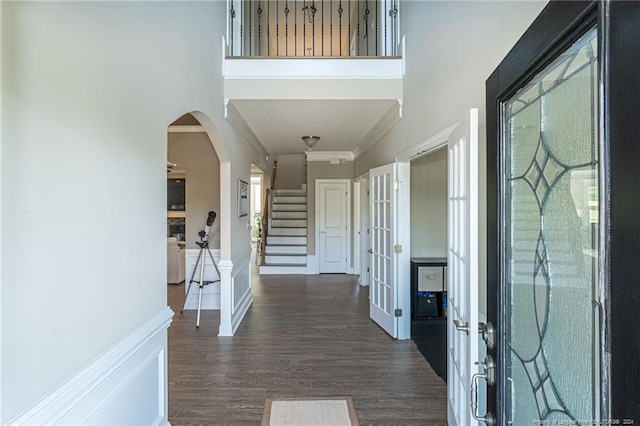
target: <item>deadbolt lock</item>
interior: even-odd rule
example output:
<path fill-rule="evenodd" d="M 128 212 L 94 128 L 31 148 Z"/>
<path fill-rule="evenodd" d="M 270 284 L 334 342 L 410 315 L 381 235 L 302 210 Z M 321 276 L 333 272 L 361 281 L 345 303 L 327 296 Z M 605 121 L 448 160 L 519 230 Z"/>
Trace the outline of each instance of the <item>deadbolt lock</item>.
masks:
<path fill-rule="evenodd" d="M 495 328 L 491 322 L 485 323 L 479 323 L 479 331 L 482 335 L 482 337 L 488 349 L 491 350 L 495 347 L 496 333 Z"/>

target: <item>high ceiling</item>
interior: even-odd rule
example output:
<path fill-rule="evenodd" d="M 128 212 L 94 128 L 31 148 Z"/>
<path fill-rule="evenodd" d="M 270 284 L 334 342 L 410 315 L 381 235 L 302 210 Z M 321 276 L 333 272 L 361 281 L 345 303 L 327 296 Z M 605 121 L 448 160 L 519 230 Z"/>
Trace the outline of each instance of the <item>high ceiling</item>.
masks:
<path fill-rule="evenodd" d="M 306 135 L 320 136 L 320 140 L 313 151 L 351 151 L 361 142 L 392 106 L 398 103 L 393 100 L 233 100 L 232 103 L 253 132 L 262 143 L 270 154 L 303 153 L 307 148 L 300 138 Z"/>

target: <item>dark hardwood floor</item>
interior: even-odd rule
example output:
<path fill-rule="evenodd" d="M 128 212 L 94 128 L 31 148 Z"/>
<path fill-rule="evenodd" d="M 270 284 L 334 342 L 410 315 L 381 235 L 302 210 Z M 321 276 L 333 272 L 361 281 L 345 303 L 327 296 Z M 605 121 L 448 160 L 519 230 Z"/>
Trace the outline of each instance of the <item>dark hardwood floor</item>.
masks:
<path fill-rule="evenodd" d="M 368 288 L 360 287 L 352 275 L 291 276 L 259 276 L 254 274 L 253 289 L 254 302 L 234 337 L 217 338 L 219 319 L 217 311 L 203 311 L 200 329 L 195 329 L 195 310 L 179 314 L 185 285 L 168 286 L 168 301 L 176 314 L 169 331 L 169 418 L 172 425 L 260 425 L 265 397 L 352 395 L 362 425 L 446 425 L 446 385 L 435 373 L 411 340 L 395 341 L 368 318 Z"/>

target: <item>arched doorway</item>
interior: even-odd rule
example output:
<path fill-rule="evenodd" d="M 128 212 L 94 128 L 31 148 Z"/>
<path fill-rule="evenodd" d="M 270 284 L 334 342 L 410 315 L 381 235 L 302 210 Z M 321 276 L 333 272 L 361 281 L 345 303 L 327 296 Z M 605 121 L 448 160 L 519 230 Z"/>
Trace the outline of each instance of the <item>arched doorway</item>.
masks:
<path fill-rule="evenodd" d="M 220 310 L 219 335 L 229 335 L 231 314 L 229 305 L 222 302 L 230 286 L 231 250 L 230 220 L 231 216 L 230 163 L 228 155 L 215 126 L 205 114 L 194 110 L 181 116 L 169 125 L 167 140 L 167 165 L 168 191 L 167 206 L 168 264 L 167 271 L 168 281 L 173 280 L 184 286 L 185 298 L 184 303 L 185 315 L 196 314 L 199 285 L 191 280 L 199 280 L 199 274 L 195 270 L 198 265 L 200 247 L 196 244 L 202 240 L 198 233 L 205 229 L 209 211 L 215 211 L 216 218 L 210 228 L 208 236 L 209 248 L 217 269 L 209 256 L 205 256 L 205 280 L 215 282 L 203 287 L 201 310 Z M 169 192 L 172 184 L 179 196 Z M 183 203 L 180 199 L 181 190 L 183 195 Z M 179 247 L 172 248 L 173 243 Z M 176 279 L 175 268 L 178 272 Z"/>

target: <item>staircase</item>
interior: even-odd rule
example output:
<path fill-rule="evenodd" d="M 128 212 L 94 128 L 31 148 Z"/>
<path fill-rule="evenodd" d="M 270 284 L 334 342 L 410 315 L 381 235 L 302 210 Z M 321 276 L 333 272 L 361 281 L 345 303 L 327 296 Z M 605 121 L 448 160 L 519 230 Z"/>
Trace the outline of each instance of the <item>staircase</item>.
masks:
<path fill-rule="evenodd" d="M 265 251 L 266 255 L 264 265 L 260 266 L 260 274 L 306 274 L 307 248 L 307 199 L 305 190 L 283 190 L 275 190 L 273 197 L 273 208 L 266 241 Z"/>

